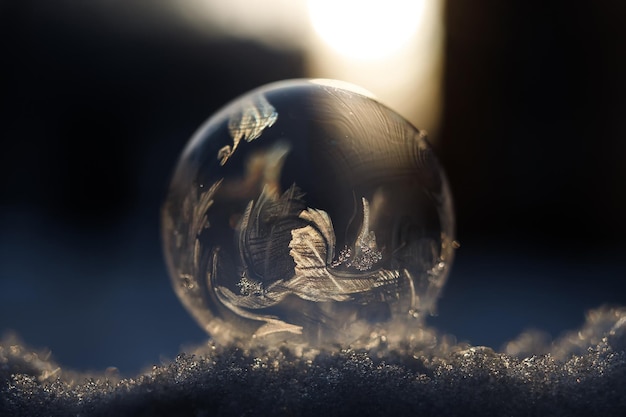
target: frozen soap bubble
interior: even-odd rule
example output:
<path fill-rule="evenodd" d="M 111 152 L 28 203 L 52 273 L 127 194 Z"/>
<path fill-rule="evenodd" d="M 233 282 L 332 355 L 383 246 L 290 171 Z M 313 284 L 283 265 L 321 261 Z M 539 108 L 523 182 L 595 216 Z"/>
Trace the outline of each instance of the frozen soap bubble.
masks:
<path fill-rule="evenodd" d="M 190 313 L 213 338 L 222 343 L 257 340 L 321 346 L 328 343 L 351 344 L 395 329 L 418 329 L 434 307 L 452 260 L 454 219 L 448 182 L 423 132 L 355 86 L 331 80 L 289 80 L 263 86 L 236 99 L 211 117 L 193 136 L 178 161 L 162 211 L 164 250 L 174 289 Z"/>

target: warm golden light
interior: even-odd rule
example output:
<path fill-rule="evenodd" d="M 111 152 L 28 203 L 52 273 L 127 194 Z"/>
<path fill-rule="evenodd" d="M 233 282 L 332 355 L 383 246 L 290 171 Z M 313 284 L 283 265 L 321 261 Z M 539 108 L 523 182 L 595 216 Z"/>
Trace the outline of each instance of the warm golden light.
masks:
<path fill-rule="evenodd" d="M 309 77 L 344 80 L 369 90 L 382 102 L 395 110 L 416 126 L 427 131 L 432 142 L 436 142 L 443 102 L 441 93 L 443 60 L 444 26 L 443 13 L 445 0 L 414 0 L 410 1 L 392 0 L 381 1 L 369 0 L 307 0 L 311 30 L 310 42 L 306 48 Z"/>
<path fill-rule="evenodd" d="M 312 24 L 318 35 L 330 46 L 342 55 L 350 58 L 366 60 L 383 58 L 396 52 L 406 45 L 417 31 L 421 18 L 424 0 L 308 0 L 309 13 Z"/>
<path fill-rule="evenodd" d="M 370 90 L 379 101 L 389 106 L 421 129 L 428 131 L 430 140 L 436 142 L 442 106 L 442 70 L 444 66 L 444 11 L 446 0 L 267 0 L 261 1 L 239 0 L 180 0 L 173 2 L 158 2 L 183 17 L 200 33 L 211 38 L 240 39 L 261 44 L 266 48 L 302 54 L 306 68 L 305 77 L 343 80 Z"/>

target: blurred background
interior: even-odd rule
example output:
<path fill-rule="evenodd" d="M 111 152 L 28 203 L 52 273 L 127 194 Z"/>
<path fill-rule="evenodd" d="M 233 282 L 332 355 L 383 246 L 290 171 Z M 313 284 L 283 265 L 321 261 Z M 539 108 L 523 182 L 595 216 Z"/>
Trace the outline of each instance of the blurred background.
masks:
<path fill-rule="evenodd" d="M 582 324 L 586 310 L 605 304 L 626 305 L 625 257 L 626 209 L 626 3 L 604 0 L 592 2 L 459 1 L 445 0 L 330 2 L 323 0 L 200 0 L 158 1 L 0 0 L 0 333 L 14 332 L 28 345 L 50 349 L 55 361 L 77 370 L 101 370 L 111 365 L 130 375 L 207 339 L 172 292 L 161 252 L 159 213 L 169 178 L 181 150 L 198 126 L 227 101 L 262 84 L 287 78 L 308 77 L 340 78 L 367 88 L 418 127 L 426 129 L 447 172 L 455 198 L 459 249 L 436 316 L 427 322 L 462 341 L 499 348 L 530 327 L 555 337 Z"/>

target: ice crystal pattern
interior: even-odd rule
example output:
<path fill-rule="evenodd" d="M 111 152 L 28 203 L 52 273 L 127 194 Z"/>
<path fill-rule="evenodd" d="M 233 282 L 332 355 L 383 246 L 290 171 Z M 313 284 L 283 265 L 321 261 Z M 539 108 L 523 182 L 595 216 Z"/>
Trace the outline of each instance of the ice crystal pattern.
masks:
<path fill-rule="evenodd" d="M 164 250 L 174 289 L 187 309 L 215 340 L 226 343 L 237 341 L 289 342 L 313 345 L 354 343 L 393 328 L 410 329 L 421 325 L 424 315 L 432 312 L 452 261 L 454 220 L 447 180 L 423 132 L 371 97 L 366 97 L 347 84 L 317 80 L 289 80 L 260 87 L 231 102 L 200 127 L 179 158 L 162 211 Z M 402 326 L 388 326 L 401 321 Z"/>

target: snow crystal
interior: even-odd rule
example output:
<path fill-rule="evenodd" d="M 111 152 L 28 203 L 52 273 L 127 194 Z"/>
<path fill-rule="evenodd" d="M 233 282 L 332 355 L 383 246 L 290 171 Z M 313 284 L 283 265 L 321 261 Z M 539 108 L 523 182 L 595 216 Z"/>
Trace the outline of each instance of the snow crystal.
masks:
<path fill-rule="evenodd" d="M 16 338 L 7 338 L 0 343 L 0 415 L 21 416 L 167 416 L 245 416 L 261 415 L 284 416 L 322 416 L 435 415 L 442 416 L 477 415 L 624 416 L 626 412 L 626 309 L 603 308 L 589 312 L 585 325 L 579 330 L 551 343 L 541 334 L 526 334 L 507 346 L 507 352 L 499 353 L 487 347 L 452 345 L 443 338 L 434 346 L 422 350 L 414 347 L 386 349 L 383 344 L 368 350 L 341 349 L 336 351 L 292 350 L 285 346 L 274 349 L 231 347 L 219 347 L 210 343 L 191 353 L 182 354 L 170 363 L 158 365 L 133 378 L 121 379 L 113 368 L 100 375 L 86 375 L 65 370 L 49 359 L 49 354 L 25 348 Z M 521 354 L 534 349 L 543 353 L 527 356 Z"/>

